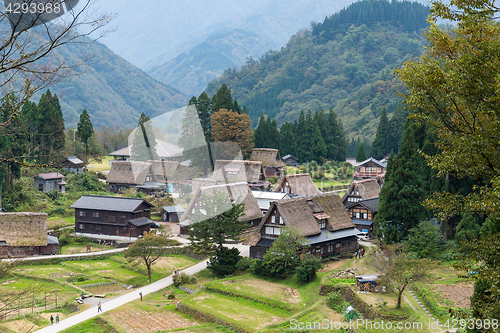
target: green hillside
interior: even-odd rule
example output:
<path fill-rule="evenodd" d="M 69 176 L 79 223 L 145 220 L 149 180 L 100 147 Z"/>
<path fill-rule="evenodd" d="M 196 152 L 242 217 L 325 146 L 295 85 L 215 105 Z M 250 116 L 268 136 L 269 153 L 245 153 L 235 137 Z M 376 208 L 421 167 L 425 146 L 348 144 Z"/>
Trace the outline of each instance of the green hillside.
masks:
<path fill-rule="evenodd" d="M 346 131 L 350 136 L 360 135 L 373 140 L 382 106 L 386 105 L 389 115 L 395 110 L 400 100 L 394 95 L 404 87 L 392 74 L 392 70 L 410 58 L 419 56 L 423 48 L 424 39 L 421 32 L 427 25 L 426 19 L 429 12 L 429 8 L 417 3 L 365 0 L 353 4 L 349 7 L 325 19 L 323 23 L 313 24 L 311 28 L 294 35 L 283 49 L 266 53 L 260 60 L 249 62 L 239 70 L 229 69 L 218 79 L 211 81 L 207 87 L 207 92 L 212 96 L 224 82 L 241 105 L 246 105 L 254 127 L 262 113 L 276 119 L 278 124 L 298 119 L 301 110 L 334 109 L 344 124 Z"/>
<path fill-rule="evenodd" d="M 91 116 L 94 127 L 117 125 L 126 128 L 136 127 L 141 111 L 152 117 L 187 104 L 187 97 L 175 89 L 158 82 L 136 67 L 110 51 L 104 44 L 96 43 L 90 43 L 68 44 L 56 49 L 50 54 L 54 57 L 61 57 L 69 64 L 75 64 L 82 59 L 91 58 L 86 66 L 80 66 L 76 71 L 84 74 L 67 77 L 64 82 L 60 82 L 49 88 L 59 97 L 63 113 L 66 128 L 75 127 L 78 122 L 80 114 L 85 107 Z M 38 101 L 38 95 L 32 99 Z"/>

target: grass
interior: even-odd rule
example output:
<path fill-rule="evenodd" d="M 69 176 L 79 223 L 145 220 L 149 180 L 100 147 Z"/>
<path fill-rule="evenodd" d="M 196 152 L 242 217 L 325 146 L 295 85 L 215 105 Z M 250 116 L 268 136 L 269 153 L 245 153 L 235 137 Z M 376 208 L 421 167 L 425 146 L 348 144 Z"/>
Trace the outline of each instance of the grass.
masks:
<path fill-rule="evenodd" d="M 47 228 L 50 229 L 56 229 L 69 226 L 74 226 L 75 224 L 75 217 L 74 215 L 70 216 L 60 216 L 56 215 L 54 216 L 48 217 L 47 222 Z"/>
<path fill-rule="evenodd" d="M 83 322 L 79 324 L 60 332 L 67 333 L 106 333 L 110 332 L 113 327 L 106 322 L 100 317 L 96 317 Z"/>
<path fill-rule="evenodd" d="M 81 244 L 76 243 L 72 244 L 69 244 L 62 247 L 61 248 L 61 254 L 66 254 L 83 253 L 87 252 L 87 244 Z M 90 243 L 92 252 L 96 252 L 108 250 L 116 248 L 114 247 L 116 246 L 108 245 L 100 245 L 94 242 Z"/>
<path fill-rule="evenodd" d="M 109 161 L 113 159 L 113 157 L 111 156 L 104 156 L 101 162 L 100 163 L 95 160 L 91 159 L 88 162 L 87 168 L 91 171 L 100 172 L 110 170 L 110 168 Z"/>

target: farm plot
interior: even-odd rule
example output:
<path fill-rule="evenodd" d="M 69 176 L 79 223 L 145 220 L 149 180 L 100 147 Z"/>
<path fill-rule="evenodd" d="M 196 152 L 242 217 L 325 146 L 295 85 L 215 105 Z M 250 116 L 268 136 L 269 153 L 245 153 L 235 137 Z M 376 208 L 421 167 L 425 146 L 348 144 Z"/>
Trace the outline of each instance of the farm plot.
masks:
<path fill-rule="evenodd" d="M 226 279 L 227 280 L 208 283 L 206 286 L 207 287 L 238 295 L 243 295 L 249 298 L 261 300 L 264 302 L 286 308 L 296 308 L 302 301 L 299 290 L 288 286 L 256 278 L 251 276 L 242 276 L 242 277 Z"/>
<path fill-rule="evenodd" d="M 453 302 L 456 307 L 466 308 L 470 307 L 470 298 L 472 295 L 474 288 L 472 284 L 464 283 L 452 285 L 443 285 L 441 284 L 432 286 L 441 291 L 443 296 L 447 298 Z"/>
<path fill-rule="evenodd" d="M 114 312 L 107 315 L 107 322 L 114 327 L 130 333 L 144 333 L 178 329 L 190 327 L 198 325 L 198 323 L 185 318 L 178 314 L 171 311 L 165 311 L 150 313 L 136 309 L 132 310 L 125 310 L 120 309 L 120 311 Z"/>

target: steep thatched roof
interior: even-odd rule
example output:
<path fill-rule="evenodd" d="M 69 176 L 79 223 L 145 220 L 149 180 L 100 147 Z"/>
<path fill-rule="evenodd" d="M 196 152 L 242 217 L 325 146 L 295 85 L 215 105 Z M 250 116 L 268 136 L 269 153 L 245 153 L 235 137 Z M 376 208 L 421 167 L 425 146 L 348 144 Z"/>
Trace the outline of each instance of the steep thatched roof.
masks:
<path fill-rule="evenodd" d="M 143 185 L 146 179 L 146 175 L 150 172 L 151 164 L 146 162 L 122 161 L 113 161 L 109 173 L 107 180 L 107 183 L 130 184 L 137 185 Z"/>
<path fill-rule="evenodd" d="M 279 152 L 280 151 L 276 149 L 264 148 L 254 148 L 251 155 L 250 160 L 253 161 L 261 161 L 264 167 L 285 167 L 285 163 L 281 159 Z"/>
<path fill-rule="evenodd" d="M 319 190 L 314 184 L 310 174 L 306 173 L 302 174 L 295 174 L 287 175 L 283 178 L 279 184 L 274 190 L 278 192 L 285 192 L 286 183 L 289 186 L 293 195 L 312 195 L 319 194 Z"/>
<path fill-rule="evenodd" d="M 217 185 L 217 181 L 212 177 L 207 177 L 209 178 L 196 178 L 192 179 L 191 183 L 192 187 L 191 193 L 195 193 L 202 187 L 212 186 Z"/>
<path fill-rule="evenodd" d="M 179 162 L 171 161 L 166 161 L 148 160 L 147 162 L 151 164 L 151 169 L 156 178 L 157 182 L 166 182 L 168 178 L 172 178 L 168 176 L 175 174 L 173 173 L 180 168 L 180 164 Z"/>
<path fill-rule="evenodd" d="M 188 221 L 192 220 L 194 216 L 193 209 L 196 208 L 201 208 L 196 206 L 200 201 L 202 194 L 209 195 L 218 192 L 222 192 L 229 197 L 229 199 L 236 204 L 243 203 L 245 207 L 243 214 L 239 219 L 241 221 L 248 221 L 253 219 L 262 218 L 262 213 L 247 183 L 241 182 L 243 183 L 237 183 L 202 187 L 197 190 L 181 218 L 180 222 Z"/>
<path fill-rule="evenodd" d="M 47 246 L 47 213 L 16 212 L 18 213 L 0 213 L 0 243 L 3 243 L 9 246 Z"/>
<path fill-rule="evenodd" d="M 233 183 L 242 182 L 253 183 L 257 183 L 265 181 L 265 174 L 262 162 L 258 161 L 229 160 L 228 160 L 216 160 L 214 170 L 214 174 L 213 176 L 217 181 L 225 183 Z M 235 172 L 238 174 L 228 174 L 228 172 Z"/>
<path fill-rule="evenodd" d="M 358 191 L 360 196 L 361 196 L 362 200 L 366 200 L 375 198 L 379 197 L 380 190 L 381 188 L 377 179 L 369 179 L 360 181 L 357 182 L 353 182 L 342 198 L 343 203 L 349 195 L 354 191 Z"/>
<path fill-rule="evenodd" d="M 283 220 L 285 225 L 298 229 L 303 237 L 320 234 L 321 230 L 318 225 L 318 221 L 315 215 L 320 219 L 326 218 L 327 222 L 326 229 L 331 232 L 355 227 L 346 210 L 339 196 L 335 192 L 327 193 L 304 197 L 282 200 L 273 202 L 267 213 L 265 214 L 254 235 L 244 244 L 254 246 L 260 239 L 260 233 L 266 221 L 276 208 Z"/>

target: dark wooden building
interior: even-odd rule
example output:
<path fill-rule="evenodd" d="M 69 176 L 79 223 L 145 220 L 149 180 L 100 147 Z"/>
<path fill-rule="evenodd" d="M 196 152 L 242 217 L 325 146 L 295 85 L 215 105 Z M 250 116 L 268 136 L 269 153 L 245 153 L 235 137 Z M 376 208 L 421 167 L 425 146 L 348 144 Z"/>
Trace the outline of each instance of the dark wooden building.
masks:
<path fill-rule="evenodd" d="M 378 198 L 381 188 L 380 181 L 377 179 L 370 179 L 366 180 L 353 182 L 347 190 L 342 198 L 342 201 L 345 206 L 347 206 L 360 201 Z"/>
<path fill-rule="evenodd" d="M 357 169 L 353 177 L 354 180 L 375 179 L 377 178 L 377 176 L 385 175 L 386 163 L 381 162 L 371 157 L 370 158 L 362 162 L 357 165 Z"/>
<path fill-rule="evenodd" d="M 357 229 L 361 232 L 366 233 L 371 238 L 375 237 L 374 233 L 373 224 L 374 219 L 377 212 L 379 201 L 379 197 L 376 198 L 359 201 L 346 206 L 349 215 L 352 219 Z"/>
<path fill-rule="evenodd" d="M 357 236 L 358 232 L 348 215 L 338 195 L 334 193 L 327 193 L 290 199 L 273 202 L 270 208 L 264 216 L 256 231 L 245 244 L 250 246 L 250 258 L 262 258 L 267 251 L 272 245 L 274 240 L 281 234 L 281 228 L 287 226 L 297 229 L 303 237 L 307 239 L 310 245 L 309 253 L 324 259 L 337 256 L 347 252 L 354 252 L 358 247 Z"/>
<path fill-rule="evenodd" d="M 281 178 L 284 174 L 285 163 L 281 159 L 280 154 L 278 149 L 262 148 L 254 148 L 251 155 L 250 160 L 253 161 L 261 161 L 265 171 L 265 177 L 274 177 Z"/>
<path fill-rule="evenodd" d="M 185 211 L 184 207 L 178 206 L 164 206 L 162 207 L 163 213 L 163 218 L 165 222 L 179 222 L 181 218 Z"/>
<path fill-rule="evenodd" d="M 153 205 L 143 199 L 103 196 L 83 195 L 70 207 L 75 209 L 75 232 L 78 234 L 96 234 L 127 237 L 138 237 L 150 231 L 150 226 L 153 221 L 150 220 L 151 209 Z"/>
<path fill-rule="evenodd" d="M 61 163 L 64 169 L 71 173 L 83 173 L 84 163 L 83 161 L 79 159 L 75 156 L 72 156 L 68 157 Z"/>
<path fill-rule="evenodd" d="M 288 165 L 294 166 L 298 166 L 299 165 L 298 160 L 297 158 L 289 154 L 282 158 L 284 163 Z"/>

